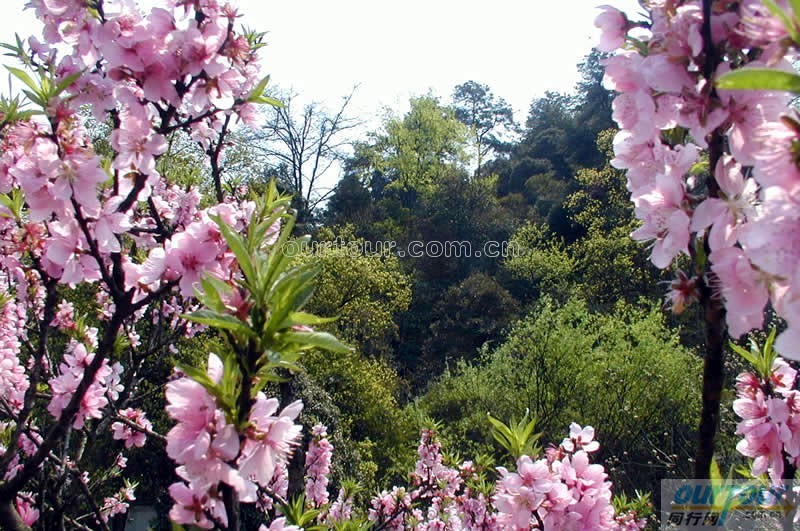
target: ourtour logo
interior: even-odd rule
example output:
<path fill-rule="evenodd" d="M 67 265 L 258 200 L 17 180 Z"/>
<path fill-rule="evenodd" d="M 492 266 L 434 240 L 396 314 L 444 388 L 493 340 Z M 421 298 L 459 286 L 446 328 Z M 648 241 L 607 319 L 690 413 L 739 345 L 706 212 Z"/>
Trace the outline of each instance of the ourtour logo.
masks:
<path fill-rule="evenodd" d="M 661 529 L 705 529 L 716 528 L 748 530 L 753 529 L 785 529 L 785 523 L 791 523 L 797 513 L 798 485 L 792 482 L 785 482 L 777 484 L 765 484 L 761 482 L 724 480 L 714 481 L 686 480 L 663 480 L 661 496 Z"/>
<path fill-rule="evenodd" d="M 505 258 L 518 256 L 518 248 L 513 242 L 503 241 L 488 241 L 480 245 L 474 245 L 469 241 L 462 240 L 432 241 L 413 241 L 400 245 L 395 241 L 349 241 L 338 238 L 331 241 L 312 242 L 305 244 L 295 241 L 289 241 L 284 243 L 281 250 L 286 256 L 296 256 L 304 252 L 310 252 L 314 253 L 334 249 L 345 250 L 346 254 L 359 255 L 375 255 L 386 256 L 395 255 L 399 257 L 421 258 L 425 257 L 436 258 Z"/>

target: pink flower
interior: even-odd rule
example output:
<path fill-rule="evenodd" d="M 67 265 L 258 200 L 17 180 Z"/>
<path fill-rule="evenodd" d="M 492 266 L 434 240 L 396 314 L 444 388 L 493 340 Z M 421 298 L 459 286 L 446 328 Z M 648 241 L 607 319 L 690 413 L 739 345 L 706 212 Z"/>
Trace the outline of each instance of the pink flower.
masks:
<path fill-rule="evenodd" d="M 690 228 L 691 232 L 699 232 L 710 226 L 709 243 L 712 251 L 734 245 L 737 240 L 737 228 L 755 213 L 756 194 L 758 186 L 753 179 L 743 177 L 741 166 L 731 156 L 725 156 L 720 159 L 715 170 L 715 179 L 721 191 L 721 198 L 708 198 L 697 206 L 693 214 Z"/>
<path fill-rule="evenodd" d="M 227 525 L 227 516 L 223 500 L 210 495 L 204 491 L 199 491 L 184 483 L 173 483 L 169 488 L 170 495 L 175 502 L 169 513 L 170 519 L 176 523 L 193 525 L 205 529 L 214 529 L 214 522 L 208 518 L 207 513 L 210 514 L 224 525 Z"/>
<path fill-rule="evenodd" d="M 240 472 L 245 478 L 253 481 L 262 486 L 268 485 L 272 478 L 277 464 L 287 460 L 301 432 L 301 427 L 293 422 L 299 414 L 302 408 L 302 402 L 297 401 L 292 403 L 276 415 L 278 406 L 278 400 L 273 398 L 268 399 L 260 392 L 251 411 L 250 420 L 251 425 L 246 433 L 247 437 L 244 443 L 238 463 Z"/>
<path fill-rule="evenodd" d="M 674 314 L 679 315 L 688 307 L 699 301 L 699 293 L 696 276 L 689 278 L 683 271 L 679 270 L 676 275 L 676 277 L 670 284 L 670 288 L 667 294 L 665 306 L 671 310 Z"/>
<path fill-rule="evenodd" d="M 187 378 L 182 378 L 167 384 L 166 392 L 167 403 L 166 410 L 168 415 L 178 423 L 167 433 L 167 453 L 173 459 L 179 462 L 194 461 L 201 460 L 209 450 L 211 443 L 211 434 L 208 430 L 208 426 L 213 423 L 216 410 L 216 402 L 200 384 Z"/>
<path fill-rule="evenodd" d="M 32 494 L 23 492 L 20 492 L 17 496 L 15 502 L 16 508 L 19 515 L 24 524 L 28 526 L 33 526 L 38 520 L 40 515 L 39 510 L 34 507 L 34 499 Z"/>
<path fill-rule="evenodd" d="M 738 337 L 752 329 L 761 327 L 763 323 L 763 311 L 769 299 L 768 285 L 763 274 L 752 266 L 742 249 L 735 247 L 725 247 L 712 252 L 710 256 L 711 268 L 719 280 L 718 286 L 725 301 L 726 311 L 726 320 L 731 337 Z"/>
<path fill-rule="evenodd" d="M 754 476 L 758 476 L 768 471 L 771 478 L 775 481 L 780 481 L 783 470 L 783 444 L 791 440 L 792 435 L 787 423 L 789 419 L 789 409 L 786 403 L 782 399 L 766 397 L 759 391 L 753 398 L 743 397 L 734 401 L 733 406 L 734 412 L 743 419 L 738 425 L 736 433 L 745 436 L 737 445 L 737 450 L 745 456 L 754 458 L 751 471 Z"/>
<path fill-rule="evenodd" d="M 628 27 L 628 20 L 624 13 L 611 6 L 606 5 L 598 7 L 603 11 L 596 18 L 594 22 L 595 26 L 601 29 L 601 34 L 600 41 L 597 47 L 600 51 L 607 52 L 612 52 L 624 45 L 626 35 Z"/>
<path fill-rule="evenodd" d="M 329 495 L 327 489 L 329 481 L 328 476 L 331 471 L 331 465 L 333 446 L 328 440 L 325 426 L 318 424 L 311 429 L 313 437 L 306 454 L 306 461 L 305 465 L 306 471 L 305 489 L 306 499 L 316 507 L 320 507 L 329 503 Z"/>
<path fill-rule="evenodd" d="M 263 524 L 259 527 L 259 531 L 302 531 L 300 527 L 293 525 L 287 524 L 285 516 L 284 517 L 274 519 L 270 524 L 269 527 Z"/>
<path fill-rule="evenodd" d="M 683 209 L 683 204 L 685 195 L 683 185 L 679 180 L 663 175 L 657 175 L 656 180 L 656 187 L 650 191 L 634 197 L 635 210 L 637 218 L 643 220 L 644 224 L 630 235 L 636 240 L 642 241 L 655 240 L 650 257 L 652 262 L 659 268 L 666 268 L 678 254 L 683 253 L 688 254 L 689 232 L 690 218 Z"/>
<path fill-rule="evenodd" d="M 569 438 L 565 438 L 560 445 L 566 452 L 573 452 L 579 450 L 586 452 L 593 452 L 599 449 L 599 443 L 594 440 L 595 432 L 593 427 L 587 426 L 582 428 L 576 423 L 571 423 L 570 427 Z"/>
<path fill-rule="evenodd" d="M 126 448 L 144 446 L 146 439 L 146 433 L 135 429 L 121 422 L 114 422 L 111 426 L 114 440 L 123 440 Z M 119 411 L 119 415 L 129 420 L 144 430 L 152 430 L 152 425 L 142 410 L 131 408 L 127 408 Z"/>

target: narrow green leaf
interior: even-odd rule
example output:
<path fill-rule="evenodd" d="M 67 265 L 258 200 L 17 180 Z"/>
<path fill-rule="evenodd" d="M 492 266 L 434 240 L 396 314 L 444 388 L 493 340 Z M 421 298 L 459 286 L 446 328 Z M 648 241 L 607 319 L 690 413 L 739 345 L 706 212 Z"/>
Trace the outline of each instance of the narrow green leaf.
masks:
<path fill-rule="evenodd" d="M 316 326 L 333 322 L 337 320 L 335 317 L 327 318 L 320 317 L 306 312 L 290 312 L 288 316 L 277 328 L 287 328 L 298 325 L 309 326 Z"/>
<path fill-rule="evenodd" d="M 219 406 L 223 408 L 228 415 L 232 410 L 232 402 L 218 385 L 214 383 L 205 371 L 194 367 L 178 364 L 178 369 L 184 373 L 187 377 L 201 385 L 217 400 Z"/>
<path fill-rule="evenodd" d="M 249 101 L 251 101 L 254 103 L 265 105 L 269 105 L 278 108 L 283 108 L 284 104 L 281 101 L 274 98 L 261 95 L 263 96 L 258 96 Z"/>
<path fill-rule="evenodd" d="M 301 345 L 305 348 L 319 348 L 336 353 L 347 353 L 352 351 L 352 348 L 342 343 L 334 336 L 326 332 L 286 332 L 281 335 L 284 341 Z"/>
<path fill-rule="evenodd" d="M 228 285 L 223 283 L 211 275 L 205 274 L 200 277 L 201 289 L 194 288 L 196 298 L 205 306 L 216 312 L 222 313 L 225 312 L 225 305 L 221 298 L 221 293 L 230 293 L 231 289 Z"/>
<path fill-rule="evenodd" d="M 722 480 L 722 476 L 716 459 L 712 459 L 709 472 L 709 477 L 712 481 L 718 483 Z"/>
<path fill-rule="evenodd" d="M 795 15 L 796 16 L 800 14 L 800 0 L 789 0 L 789 5 L 790 3 L 791 10 Z"/>
<path fill-rule="evenodd" d="M 765 90 L 788 91 L 796 93 L 800 93 L 800 78 L 797 74 L 766 68 L 742 68 L 725 74 L 718 79 L 716 83 L 718 88 L 732 90 Z"/>
<path fill-rule="evenodd" d="M 262 96 L 270 80 L 270 76 L 267 76 L 261 80 L 258 84 L 251 92 L 246 100 L 251 102 L 258 98 Z"/>
<path fill-rule="evenodd" d="M 215 328 L 223 329 L 242 334 L 256 340 L 258 336 L 255 333 L 248 325 L 232 315 L 218 313 L 211 310 L 202 309 L 188 315 L 184 314 L 182 318 L 201 324 Z"/>
<path fill-rule="evenodd" d="M 253 269 L 252 258 L 239 235 L 232 230 L 221 218 L 214 216 L 212 218 L 217 224 L 228 246 L 234 254 L 245 278 L 250 286 L 255 286 L 257 280 Z"/>
<path fill-rule="evenodd" d="M 43 108 L 47 107 L 47 102 L 38 95 L 38 94 L 26 89 L 21 90 L 28 98 L 32 102 Z"/>
<path fill-rule="evenodd" d="M 758 358 L 749 351 L 731 342 L 729 345 L 732 350 L 738 354 L 748 362 L 756 369 L 760 368 L 760 364 Z"/>
<path fill-rule="evenodd" d="M 38 93 L 41 87 L 35 83 L 28 73 L 21 69 L 13 67 L 6 66 L 7 70 L 13 75 L 21 81 L 33 91 L 33 92 Z"/>
<path fill-rule="evenodd" d="M 798 42 L 798 38 L 799 36 L 797 30 L 794 25 L 790 15 L 785 12 L 772 0 L 762 0 L 762 2 L 770 11 L 770 12 L 780 20 L 789 34 L 793 41 Z"/>
<path fill-rule="evenodd" d="M 54 92 L 51 95 L 51 97 L 55 97 L 59 96 L 62 92 L 71 86 L 83 73 L 83 71 L 79 71 L 72 74 L 63 79 L 55 88 Z"/>

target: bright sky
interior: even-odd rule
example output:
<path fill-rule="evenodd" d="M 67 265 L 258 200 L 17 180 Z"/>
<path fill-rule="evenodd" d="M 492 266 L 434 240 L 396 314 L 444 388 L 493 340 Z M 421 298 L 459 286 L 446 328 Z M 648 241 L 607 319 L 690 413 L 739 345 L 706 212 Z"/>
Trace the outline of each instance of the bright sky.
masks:
<path fill-rule="evenodd" d="M 548 90 L 570 92 L 578 79 L 576 66 L 597 40 L 598 32 L 593 24 L 598 4 L 608 3 L 632 13 L 639 11 L 636 0 L 343 0 L 232 0 L 243 15 L 242 22 L 249 27 L 267 32 L 269 45 L 262 53 L 264 68 L 276 85 L 292 89 L 306 99 L 335 105 L 355 84 L 359 85 L 352 110 L 364 118 L 381 114 L 385 106 L 403 111 L 409 97 L 432 92 L 447 101 L 454 86 L 470 79 L 489 85 L 495 94 L 506 99 L 515 109 L 518 120 L 524 121 L 530 102 Z M 29 11 L 22 11 L 26 0 L 3 0 L 4 16 L 0 17 L 0 42 L 12 42 L 14 33 L 24 36 L 40 32 L 38 23 Z M 136 0 L 143 4 L 157 5 L 159 0 Z"/>

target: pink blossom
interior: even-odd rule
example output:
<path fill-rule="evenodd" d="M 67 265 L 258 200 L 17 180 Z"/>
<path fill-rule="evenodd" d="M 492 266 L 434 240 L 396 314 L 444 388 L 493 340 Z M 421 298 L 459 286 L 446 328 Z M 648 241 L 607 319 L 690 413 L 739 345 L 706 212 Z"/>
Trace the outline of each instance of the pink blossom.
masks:
<path fill-rule="evenodd" d="M 642 241 L 655 240 L 650 257 L 652 262 L 659 268 L 666 268 L 676 256 L 681 253 L 688 254 L 689 232 L 690 219 L 683 208 L 684 192 L 682 183 L 676 179 L 660 174 L 656 179 L 656 186 L 653 190 L 634 197 L 636 216 L 644 221 L 643 225 L 630 235 L 636 240 Z"/>
<path fill-rule="evenodd" d="M 600 41 L 597 47 L 600 51 L 607 52 L 611 52 L 623 46 L 625 41 L 628 25 L 627 17 L 621 11 L 611 6 L 605 5 L 599 7 L 602 11 L 596 18 L 594 22 L 595 26 L 601 29 Z"/>
<path fill-rule="evenodd" d="M 263 524 L 259 527 L 259 531 L 302 531 L 300 527 L 293 525 L 287 524 L 285 517 L 275 518 L 270 524 L 269 527 Z"/>
<path fill-rule="evenodd" d="M 246 432 L 246 438 L 238 461 L 239 469 L 242 476 L 262 486 L 268 485 L 272 478 L 277 464 L 287 460 L 301 432 L 301 427 L 293 423 L 302 409 L 302 402 L 296 401 L 291 404 L 278 413 L 278 401 L 273 398 L 267 399 L 263 394 L 259 394 L 251 411 L 250 418 L 251 427 Z"/>
<path fill-rule="evenodd" d="M 111 426 L 114 440 L 123 440 L 126 448 L 144 446 L 146 439 L 146 433 L 121 422 L 114 422 Z M 141 428 L 148 431 L 152 429 L 152 425 L 142 410 L 131 408 L 127 408 L 119 411 L 120 416 L 127 419 Z"/>
<path fill-rule="evenodd" d="M 306 499 L 316 507 L 320 507 L 329 503 L 329 495 L 327 489 L 329 481 L 328 476 L 331 471 L 331 461 L 334 448 L 327 438 L 327 434 L 325 426 L 317 424 L 312 429 L 313 438 L 306 453 L 305 469 L 306 467 L 305 490 Z"/>
<path fill-rule="evenodd" d="M 169 513 L 170 519 L 176 523 L 194 525 L 203 529 L 214 529 L 214 522 L 208 518 L 209 514 L 225 525 L 227 524 L 227 515 L 223 501 L 216 497 L 210 495 L 206 492 L 193 489 L 191 485 L 183 483 L 173 483 L 169 488 L 170 495 L 175 502 Z"/>
<path fill-rule="evenodd" d="M 720 188 L 721 198 L 708 198 L 695 208 L 690 228 L 693 233 L 710 227 L 709 244 L 712 251 L 733 245 L 737 240 L 737 227 L 755 214 L 755 209 L 757 185 L 755 180 L 743 177 L 741 166 L 731 156 L 726 156 L 720 159 L 715 170 L 715 179 Z"/>
<path fill-rule="evenodd" d="M 19 492 L 15 501 L 16 510 L 24 524 L 28 526 L 33 526 L 38 520 L 40 515 L 39 510 L 34 507 L 34 499 L 32 494 L 24 492 Z"/>
<path fill-rule="evenodd" d="M 719 287 L 727 308 L 726 319 L 731 337 L 738 337 L 752 329 L 761 327 L 763 323 L 763 310 L 769 299 L 768 287 L 765 276 L 753 267 L 743 251 L 737 247 L 728 247 L 714 251 L 710 256 L 711 268 L 719 280 Z"/>

